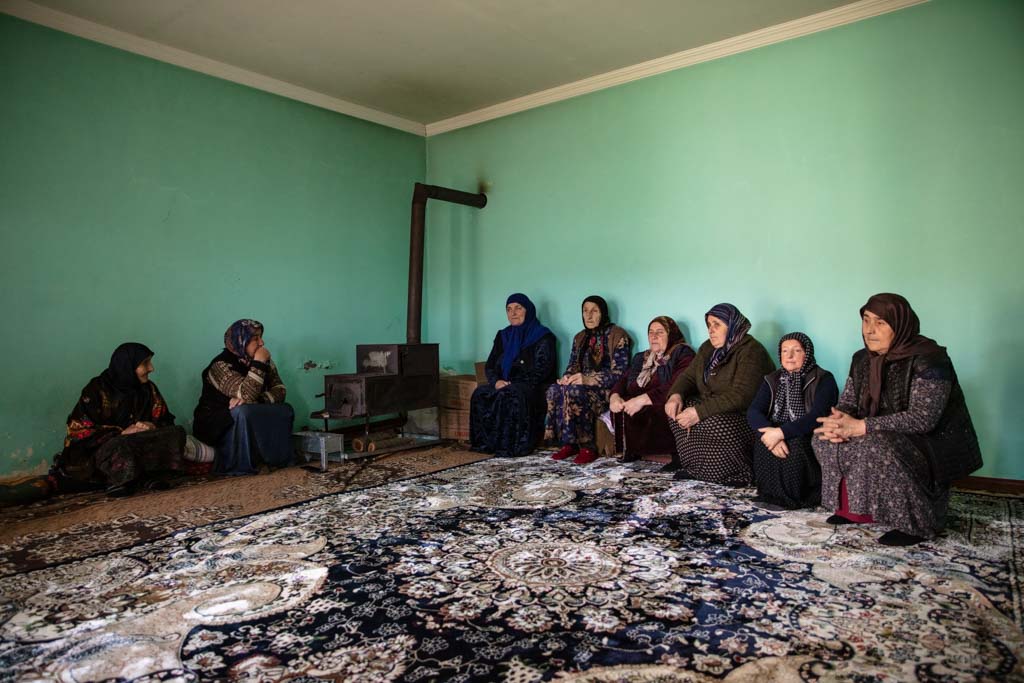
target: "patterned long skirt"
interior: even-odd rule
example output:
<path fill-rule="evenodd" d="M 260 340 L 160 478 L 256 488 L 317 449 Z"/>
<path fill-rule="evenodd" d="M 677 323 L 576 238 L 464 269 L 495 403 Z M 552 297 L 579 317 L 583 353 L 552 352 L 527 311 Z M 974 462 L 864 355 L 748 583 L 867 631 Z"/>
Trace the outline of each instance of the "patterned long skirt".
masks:
<path fill-rule="evenodd" d="M 543 395 L 529 384 L 513 383 L 499 390 L 491 386 L 481 386 L 476 389 L 471 399 L 470 416 L 470 441 L 472 450 L 504 457 L 528 455 L 535 447 L 543 434 L 545 416 Z"/>
<path fill-rule="evenodd" d="M 755 436 L 744 415 L 739 413 L 721 413 L 701 420 L 687 431 L 666 416 L 675 439 L 677 456 L 682 477 L 735 486 L 746 486 L 750 484 L 752 473 L 751 469 L 752 449 Z"/>
<path fill-rule="evenodd" d="M 545 439 L 563 444 L 593 446 L 596 438 L 595 434 L 596 420 L 608 407 L 607 391 L 599 387 L 582 385 L 564 385 L 552 384 L 546 391 L 546 406 Z"/>
<path fill-rule="evenodd" d="M 104 476 L 106 484 L 111 487 L 121 486 L 141 479 L 184 470 L 185 464 L 182 458 L 186 437 L 185 430 L 178 425 L 112 438 L 97 449 L 94 458 L 96 469 Z"/>
<path fill-rule="evenodd" d="M 753 455 L 753 474 L 754 482 L 758 489 L 758 499 L 792 509 L 816 507 L 820 503 L 821 493 L 821 469 L 812 449 L 811 437 L 807 436 L 785 440 L 790 453 L 783 459 L 772 454 L 755 435 Z"/>
<path fill-rule="evenodd" d="M 844 480 L 848 494 L 849 512 L 856 515 L 870 515 L 877 524 L 909 534 L 929 538 L 935 536 L 944 528 L 949 499 L 949 486 L 933 484 L 927 457 L 906 435 L 890 432 L 877 432 L 839 444 L 813 440 L 813 449 L 821 466 L 822 474 L 821 504 L 830 511 L 840 507 L 840 482 Z"/>

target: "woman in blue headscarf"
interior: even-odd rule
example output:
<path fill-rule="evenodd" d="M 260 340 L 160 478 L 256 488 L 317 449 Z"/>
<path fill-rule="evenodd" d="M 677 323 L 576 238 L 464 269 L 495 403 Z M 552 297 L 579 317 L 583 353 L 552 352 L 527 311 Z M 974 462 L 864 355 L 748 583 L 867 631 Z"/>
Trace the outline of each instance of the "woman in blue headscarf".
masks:
<path fill-rule="evenodd" d="M 817 418 L 827 416 L 839 398 L 838 386 L 832 374 L 818 366 L 815 359 L 813 342 L 805 333 L 793 332 L 782 337 L 779 343 L 780 369 L 766 375 L 747 413 L 748 424 L 760 435 L 754 445 L 753 462 L 754 482 L 758 489 L 758 500 L 767 506 L 794 509 L 817 506 L 821 496 L 821 469 L 812 449 L 812 432 L 818 425 Z"/>
<path fill-rule="evenodd" d="M 774 364 L 764 347 L 749 334 L 750 323 L 733 304 L 722 303 L 715 306 L 704 315 L 710 339 L 701 345 L 693 361 L 673 385 L 665 407 L 676 444 L 672 462 L 665 466 L 665 471 L 675 471 L 678 479 L 694 479 L 730 485 L 748 485 L 751 480 L 751 457 L 755 436 L 746 419 L 746 413 L 764 376 L 774 370 Z"/>
<path fill-rule="evenodd" d="M 487 384 L 477 388 L 472 396 L 470 416 L 470 441 L 473 450 L 503 456 L 522 456 L 532 451 L 542 436 L 546 411 L 545 390 L 556 378 L 555 338 L 551 331 L 537 320 L 535 306 L 525 294 L 517 293 L 507 297 L 506 312 L 509 325 L 497 333 L 486 363 Z"/>

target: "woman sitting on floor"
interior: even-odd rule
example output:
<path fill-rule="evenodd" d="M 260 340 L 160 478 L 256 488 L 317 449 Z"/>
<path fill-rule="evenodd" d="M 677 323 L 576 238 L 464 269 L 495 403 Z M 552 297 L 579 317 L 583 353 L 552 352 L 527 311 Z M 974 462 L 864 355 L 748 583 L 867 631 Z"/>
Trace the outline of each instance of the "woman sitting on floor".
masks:
<path fill-rule="evenodd" d="M 139 487 L 166 488 L 169 484 L 165 478 L 186 469 L 185 460 L 204 461 L 212 458 L 212 450 L 187 435 L 182 427 L 174 425 L 174 418 L 156 385 L 148 378 L 154 369 L 152 362 L 153 351 L 139 343 L 120 344 L 112 354 L 108 368 L 88 383 L 81 393 L 81 397 L 68 418 L 64 450 L 56 457 L 52 473 L 55 477 L 58 491 L 70 491 L 106 487 L 110 495 L 127 495 Z"/>
<path fill-rule="evenodd" d="M 256 320 L 243 319 L 231 324 L 224 336 L 224 350 L 212 360 L 202 374 L 202 393 L 194 413 L 193 433 L 203 441 L 214 445 L 217 451 L 214 472 L 229 474 L 256 474 L 261 461 L 273 469 L 291 464 L 293 454 L 290 439 L 294 417 L 293 409 L 285 402 L 286 389 L 263 341 L 264 326 Z"/>
<path fill-rule="evenodd" d="M 665 466 L 665 471 L 675 471 L 677 479 L 695 479 L 729 485 L 749 485 L 751 478 L 751 456 L 754 434 L 746 420 L 746 412 L 763 377 L 774 369 L 770 356 L 759 342 L 748 334 L 750 323 L 733 305 L 722 302 L 704 315 L 710 339 L 702 344 L 693 361 L 673 385 L 665 408 L 676 443 L 672 462 Z"/>
<path fill-rule="evenodd" d="M 957 376 L 945 349 L 921 334 L 918 317 L 903 296 L 885 293 L 872 296 L 860 310 L 865 348 L 854 354 L 848 380 L 838 404 L 828 417 L 821 418 L 813 448 L 822 467 L 822 505 L 837 512 L 826 521 L 833 524 L 876 523 L 890 529 L 878 539 L 882 545 L 908 546 L 934 536 L 944 528 L 951 482 L 976 470 L 982 463 L 978 442 Z"/>
<path fill-rule="evenodd" d="M 562 460 L 575 455 L 574 464 L 586 464 L 598 458 L 595 449 L 595 430 L 597 417 L 608 408 L 608 395 L 610 387 L 624 374 L 630 358 L 631 339 L 625 330 L 613 324 L 609 316 L 607 303 L 602 297 L 594 295 L 586 298 L 581 305 L 584 329 L 575 336 L 565 373 L 546 391 L 547 409 L 545 439 L 562 444 L 561 449 L 551 457 Z"/>
<path fill-rule="evenodd" d="M 510 324 L 496 334 L 485 368 L 488 383 L 477 388 L 472 395 L 470 414 L 470 438 L 472 450 L 503 456 L 522 456 L 533 450 L 543 434 L 545 411 L 545 389 L 555 378 L 555 336 L 537 320 L 535 306 L 525 294 L 517 293 L 507 297 L 506 314 Z"/>
<path fill-rule="evenodd" d="M 667 455 L 673 452 L 675 447 L 673 436 L 665 417 L 664 406 L 671 386 L 692 361 L 695 355 L 693 349 L 686 343 L 676 322 L 667 315 L 653 318 L 648 327 L 649 350 L 635 354 L 628 370 L 612 388 L 609 405 L 613 420 L 616 452 L 622 453 L 622 462 L 634 461 L 645 455 Z"/>
<path fill-rule="evenodd" d="M 746 415 L 749 425 L 760 433 L 760 439 L 754 443 L 753 462 L 754 482 L 758 489 L 757 501 L 787 509 L 794 509 L 817 506 L 820 501 L 821 471 L 812 449 L 812 433 L 818 425 L 817 418 L 828 415 L 838 398 L 838 387 L 833 375 L 815 364 L 813 343 L 806 334 L 795 332 L 783 336 L 779 343 L 780 369 L 766 376 Z"/>

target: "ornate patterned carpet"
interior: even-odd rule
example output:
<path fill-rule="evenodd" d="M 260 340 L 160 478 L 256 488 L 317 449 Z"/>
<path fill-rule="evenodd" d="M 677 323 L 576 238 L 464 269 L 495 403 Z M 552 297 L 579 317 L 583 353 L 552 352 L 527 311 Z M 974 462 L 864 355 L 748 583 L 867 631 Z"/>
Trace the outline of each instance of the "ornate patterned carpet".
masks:
<path fill-rule="evenodd" d="M 576 681 L 1019 680 L 1023 678 L 1021 498 L 955 493 L 949 531 L 941 540 L 908 549 L 888 549 L 873 543 L 881 529 L 827 527 L 820 513 L 768 513 L 749 504 L 752 492 L 668 479 L 646 464 L 619 465 L 607 459 L 585 468 L 540 457 L 489 460 L 189 530 L 111 553 L 0 579 L 0 680 L 19 680 L 488 681 Z"/>
<path fill-rule="evenodd" d="M 327 474 L 312 473 L 298 466 L 250 477 L 214 477 L 183 478 L 176 487 L 168 491 L 141 493 L 127 498 L 113 499 L 101 492 L 59 496 L 27 505 L 0 509 L 0 576 L 6 576 L 135 545 L 207 523 L 241 517 L 329 494 L 373 486 L 488 458 L 450 445 L 396 453 L 374 460 L 357 460 L 330 464 Z"/>

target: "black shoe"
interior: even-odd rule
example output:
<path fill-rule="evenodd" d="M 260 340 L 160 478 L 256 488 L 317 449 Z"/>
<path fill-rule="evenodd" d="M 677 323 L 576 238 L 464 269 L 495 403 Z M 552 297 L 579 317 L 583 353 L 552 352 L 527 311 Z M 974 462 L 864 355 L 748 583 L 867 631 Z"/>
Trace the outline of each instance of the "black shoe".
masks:
<path fill-rule="evenodd" d="M 693 480 L 694 478 L 689 473 L 682 469 L 678 469 L 673 475 L 673 479 L 678 480 Z"/>
<path fill-rule="evenodd" d="M 113 487 L 106 490 L 106 496 L 113 498 L 122 498 L 130 496 L 134 493 L 134 487 L 129 484 L 122 485 Z"/>
<path fill-rule="evenodd" d="M 659 471 L 665 473 L 677 472 L 680 468 L 679 462 L 673 460 L 661 466 Z"/>
<path fill-rule="evenodd" d="M 757 508 L 767 511 L 778 512 L 785 511 L 789 508 L 778 504 L 766 501 L 753 500 L 752 503 Z"/>
<path fill-rule="evenodd" d="M 843 525 L 854 524 L 857 523 L 837 514 L 833 514 L 825 520 L 827 524 L 836 525 Z"/>
<path fill-rule="evenodd" d="M 904 547 L 917 544 L 926 540 L 925 538 L 913 535 L 907 534 L 898 530 L 890 530 L 881 536 L 877 541 L 882 545 L 898 547 Z"/>

